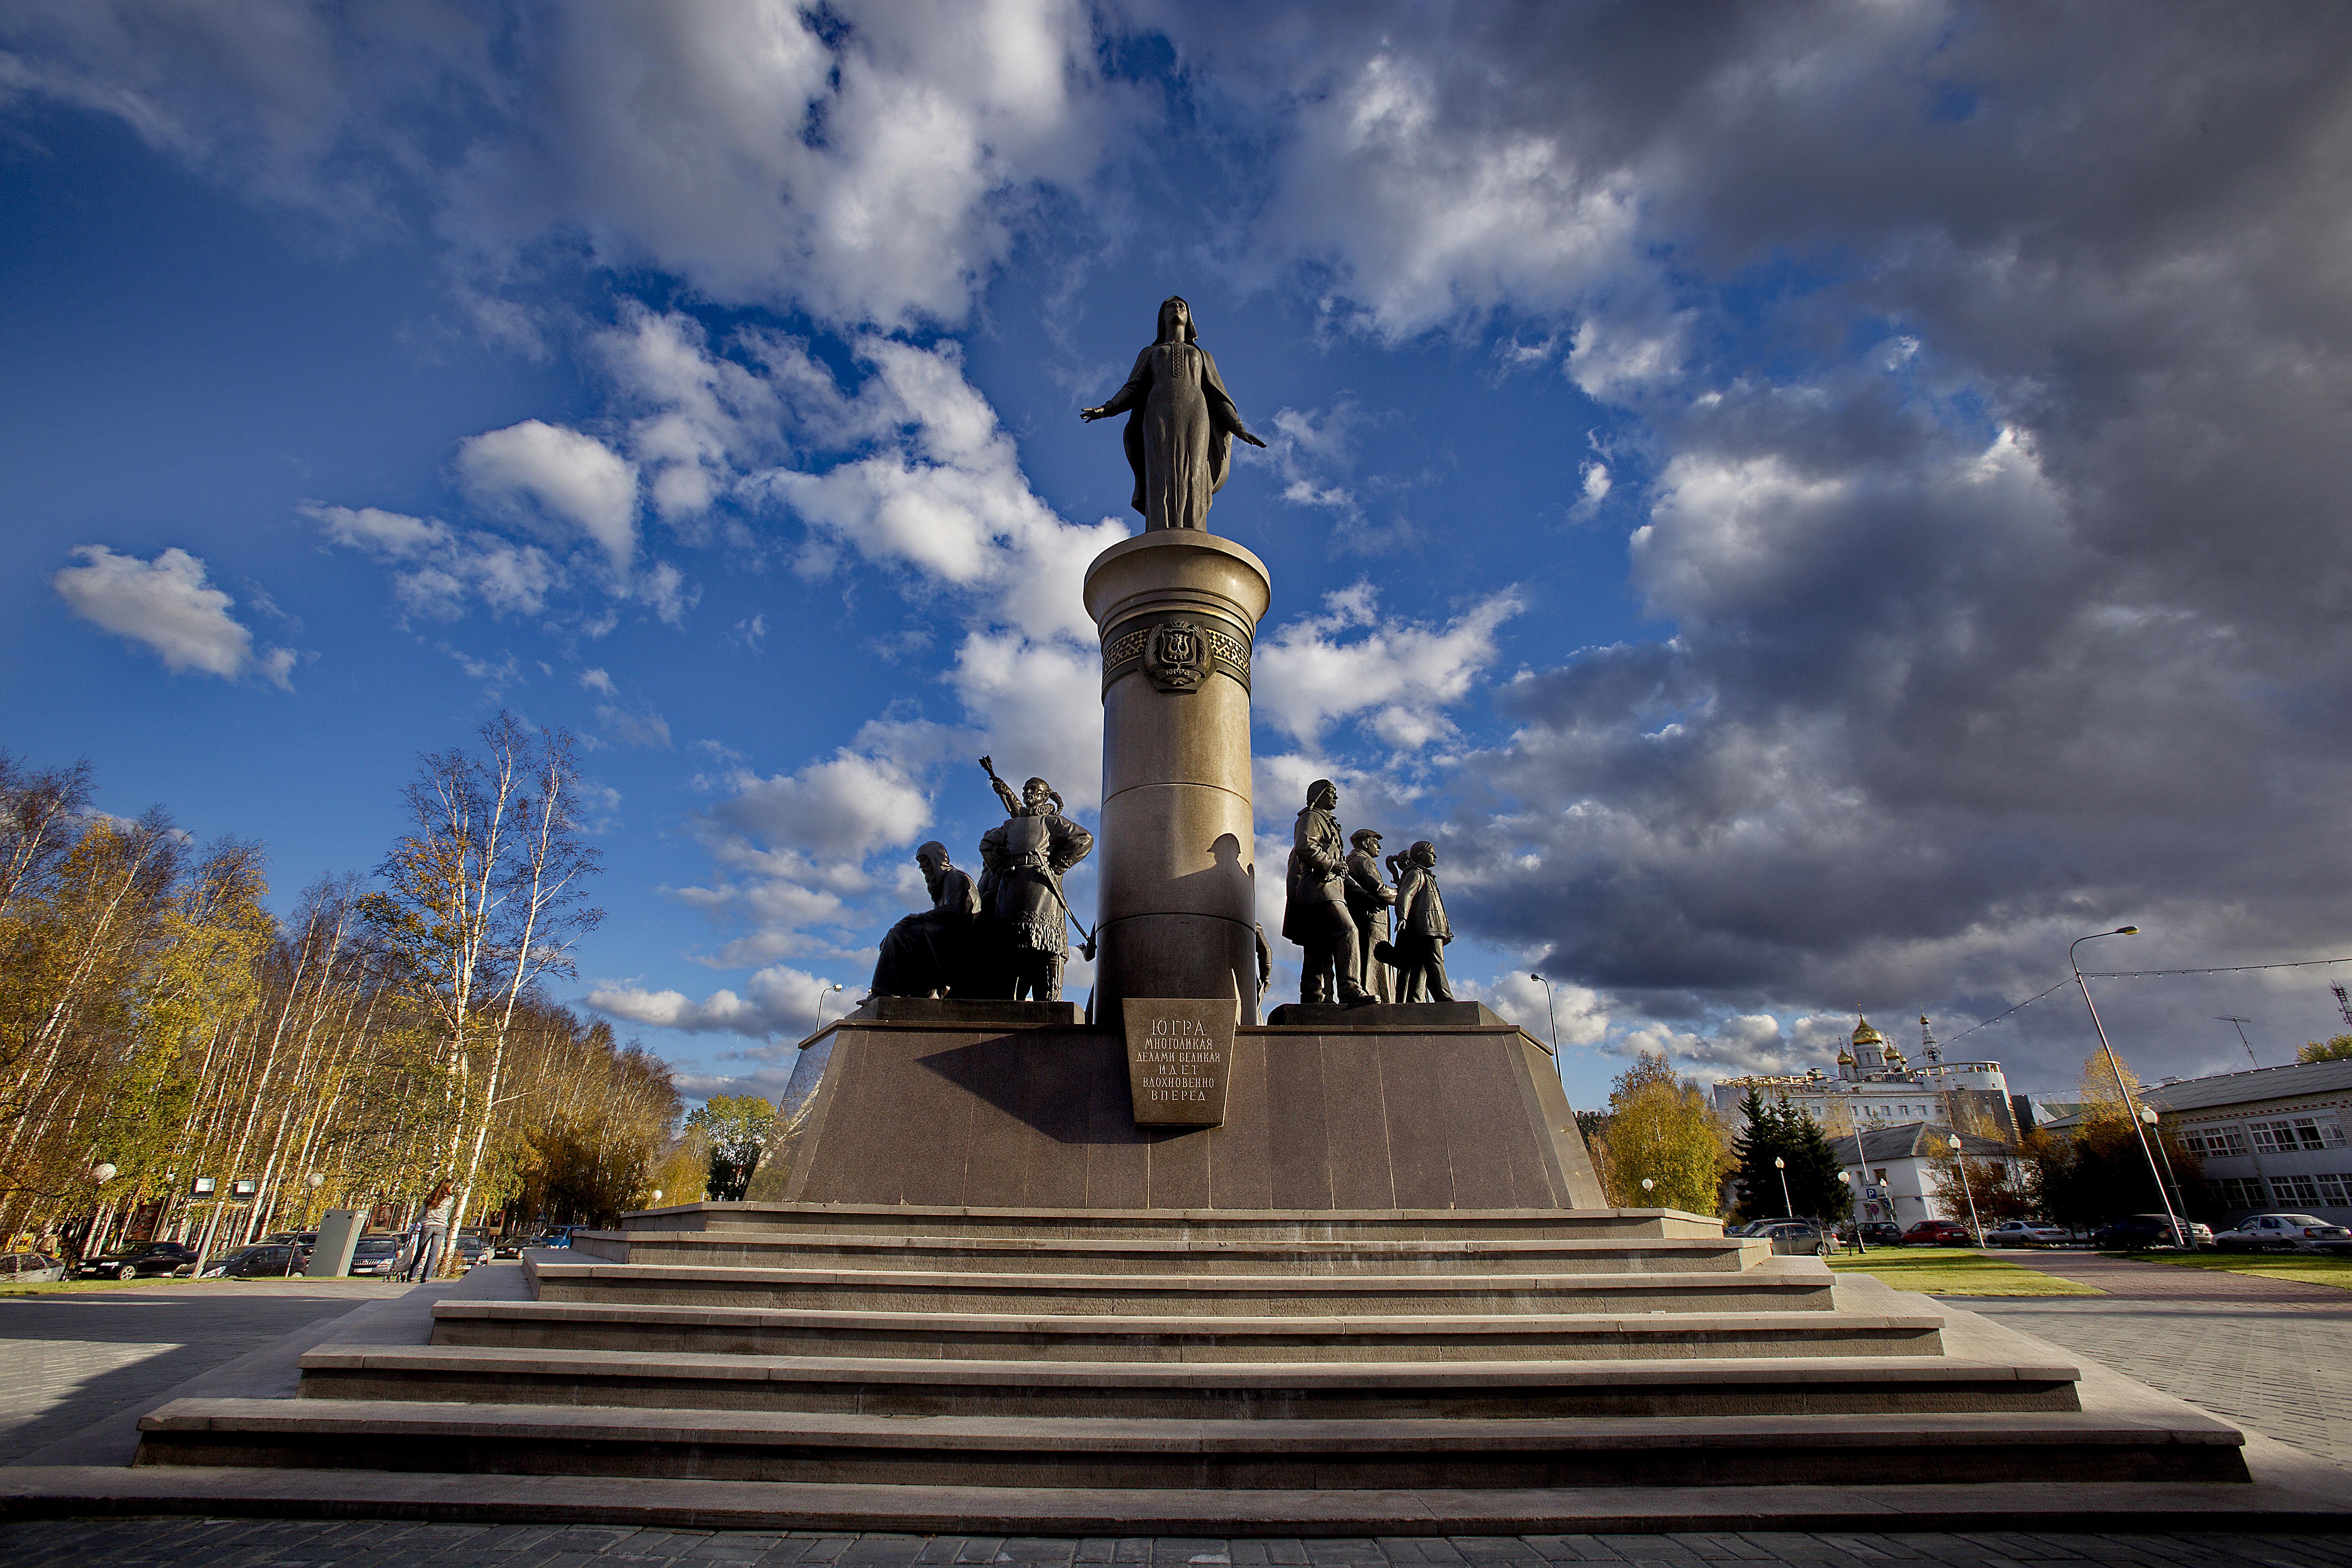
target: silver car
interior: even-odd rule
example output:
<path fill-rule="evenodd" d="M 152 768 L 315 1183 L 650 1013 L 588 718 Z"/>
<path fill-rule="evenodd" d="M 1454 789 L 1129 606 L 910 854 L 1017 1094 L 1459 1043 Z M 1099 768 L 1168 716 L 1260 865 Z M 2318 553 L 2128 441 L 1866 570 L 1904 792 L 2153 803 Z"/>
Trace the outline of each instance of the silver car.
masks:
<path fill-rule="evenodd" d="M 0 1286 L 60 1281 L 66 1278 L 66 1268 L 61 1260 L 30 1251 L 0 1255 Z"/>
<path fill-rule="evenodd" d="M 2352 1232 L 2308 1215 L 2294 1213 L 2268 1213 L 2247 1215 L 2231 1229 L 2219 1234 L 2214 1239 L 2220 1248 L 2234 1250 L 2292 1250 L 2352 1254 Z"/>

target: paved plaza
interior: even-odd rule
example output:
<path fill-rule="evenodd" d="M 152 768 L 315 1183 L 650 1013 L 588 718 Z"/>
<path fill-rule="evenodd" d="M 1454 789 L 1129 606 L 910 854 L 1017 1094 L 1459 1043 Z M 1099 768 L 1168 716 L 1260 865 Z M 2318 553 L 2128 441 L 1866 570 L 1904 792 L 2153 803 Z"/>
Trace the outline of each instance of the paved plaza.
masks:
<path fill-rule="evenodd" d="M 404 1287 L 371 1281 L 250 1282 L 222 1280 L 77 1291 L 0 1299 L 0 1463 L 17 1463 L 48 1445 L 116 1414 L 150 1407 L 178 1384 L 319 1321 L 340 1316 L 361 1303 L 399 1292 Z"/>
<path fill-rule="evenodd" d="M 1950 1302 L 2094 1360 L 2236 1423 L 2339 1465 L 2352 1468 L 2352 1290 L 2221 1271 L 2081 1254 L 2010 1252 L 2005 1259 L 2096 1287 L 2102 1297 L 1949 1299 Z"/>

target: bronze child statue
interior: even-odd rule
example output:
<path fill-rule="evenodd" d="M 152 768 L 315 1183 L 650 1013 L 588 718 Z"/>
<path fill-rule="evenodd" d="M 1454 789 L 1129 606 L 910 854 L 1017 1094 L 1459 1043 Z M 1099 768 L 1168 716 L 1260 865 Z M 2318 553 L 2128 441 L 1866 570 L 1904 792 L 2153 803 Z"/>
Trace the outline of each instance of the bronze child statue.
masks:
<path fill-rule="evenodd" d="M 1398 1002 L 1454 1001 L 1444 964 L 1444 946 L 1453 941 L 1435 873 L 1436 853 L 1429 840 L 1413 844 L 1402 864 L 1397 887 L 1395 956 Z"/>

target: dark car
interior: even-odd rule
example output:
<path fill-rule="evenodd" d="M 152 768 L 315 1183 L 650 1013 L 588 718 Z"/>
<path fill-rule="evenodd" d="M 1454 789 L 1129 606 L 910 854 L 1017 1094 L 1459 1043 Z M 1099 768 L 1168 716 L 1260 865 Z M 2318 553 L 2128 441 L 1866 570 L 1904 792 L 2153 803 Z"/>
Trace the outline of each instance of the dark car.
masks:
<path fill-rule="evenodd" d="M 2128 1250 L 2167 1247 L 2191 1248 L 2212 1248 L 2216 1242 L 2210 1227 L 2194 1221 L 2176 1221 L 2160 1213 L 2126 1215 L 2101 1227 L 2094 1236 L 2094 1246 L 2105 1250 Z"/>
<path fill-rule="evenodd" d="M 198 1260 L 196 1253 L 180 1243 L 166 1241 L 131 1242 L 84 1260 L 72 1270 L 76 1279 L 111 1278 L 124 1281 L 142 1277 L 169 1276 L 192 1269 Z"/>
<path fill-rule="evenodd" d="M 392 1232 L 362 1235 L 355 1244 L 348 1272 L 350 1277 L 388 1279 L 403 1272 L 408 1260 L 408 1237 Z"/>
<path fill-rule="evenodd" d="M 203 1272 L 202 1278 L 253 1279 L 290 1277 L 300 1272 L 305 1254 L 292 1244 L 263 1245 L 241 1247 L 210 1265 Z"/>
<path fill-rule="evenodd" d="M 1892 1246 L 1900 1245 L 1904 1238 L 1904 1227 L 1890 1221 L 1868 1221 L 1861 1224 L 1858 1229 L 1859 1239 L 1864 1245 Z M 1840 1236 L 1847 1239 L 1853 1239 L 1857 1234 L 1857 1227 L 1850 1224 L 1840 1227 Z"/>
<path fill-rule="evenodd" d="M 1901 1234 L 1902 1245 L 1936 1245 L 1968 1246 L 1975 1244 L 1975 1238 L 1966 1227 L 1955 1221 L 1941 1219 L 1927 1219 L 1916 1223 Z"/>
<path fill-rule="evenodd" d="M 458 1232 L 452 1244 L 455 1251 L 466 1268 L 470 1268 L 488 1256 L 488 1247 L 483 1236 L 478 1231 L 466 1230 Z"/>

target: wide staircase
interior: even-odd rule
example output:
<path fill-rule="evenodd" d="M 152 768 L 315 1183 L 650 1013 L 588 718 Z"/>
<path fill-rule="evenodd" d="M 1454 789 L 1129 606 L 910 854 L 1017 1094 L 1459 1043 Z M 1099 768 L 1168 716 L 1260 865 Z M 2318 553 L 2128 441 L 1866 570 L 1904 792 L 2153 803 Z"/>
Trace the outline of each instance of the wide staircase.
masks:
<path fill-rule="evenodd" d="M 518 1289 L 462 1294 L 436 1305 L 429 1344 L 322 1347 L 303 1356 L 299 1399 L 175 1401 L 144 1418 L 140 1464 L 970 1488 L 1311 1490 L 2085 1481 L 2210 1482 L 2246 1479 L 2236 1433 L 2224 1426 L 2084 1408 L 2076 1368 L 2041 1345 L 1857 1277 L 1721 1235 L 1716 1222 L 1671 1211 L 1062 1212 L 787 1205 L 698 1205 L 649 1213 L 524 1260 Z"/>

